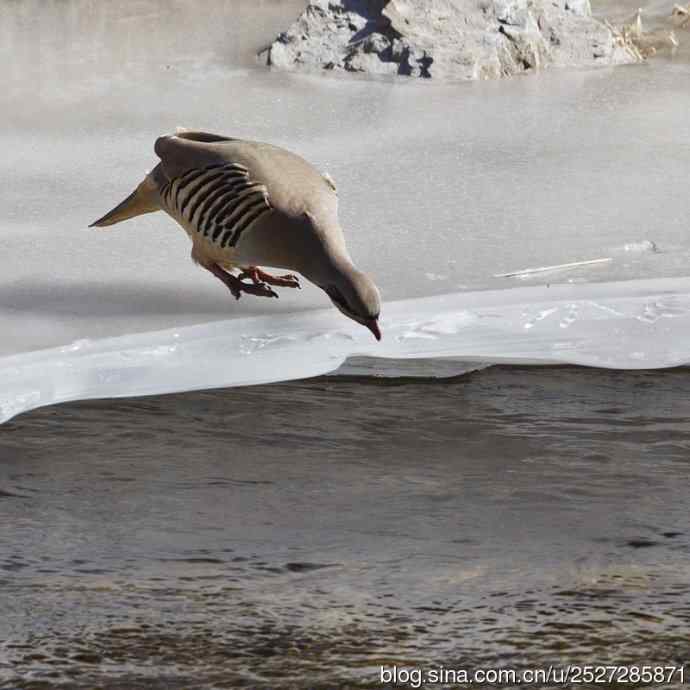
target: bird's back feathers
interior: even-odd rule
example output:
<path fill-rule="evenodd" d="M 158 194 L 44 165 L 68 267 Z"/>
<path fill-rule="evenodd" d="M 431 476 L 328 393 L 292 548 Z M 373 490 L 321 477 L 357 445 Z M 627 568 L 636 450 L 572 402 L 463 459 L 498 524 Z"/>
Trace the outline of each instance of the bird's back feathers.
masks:
<path fill-rule="evenodd" d="M 154 149 L 161 161 L 131 195 L 93 225 L 100 227 L 117 223 L 144 213 L 163 210 L 173 217 L 188 233 L 199 253 L 227 265 L 239 260 L 300 270 L 313 256 L 318 266 L 318 256 L 330 246 L 336 253 L 347 255 L 337 216 L 337 196 L 334 183 L 301 157 L 277 146 L 198 131 L 178 130 L 177 134 L 158 137 Z M 239 255 L 235 249 L 242 239 Z"/>
<path fill-rule="evenodd" d="M 199 173 L 220 166 L 233 166 L 246 171 L 247 177 L 254 182 L 264 186 L 272 207 L 290 217 L 298 217 L 306 213 L 325 222 L 337 223 L 337 197 L 334 183 L 328 176 L 324 176 L 304 159 L 282 148 L 267 144 L 196 131 L 179 130 L 176 134 L 158 137 L 154 149 L 161 162 L 128 198 L 92 225 L 100 227 L 164 208 L 165 204 L 156 198 L 156 189 L 160 193 L 167 191 L 178 180 L 190 174 Z"/>
<path fill-rule="evenodd" d="M 162 169 L 168 179 L 173 180 L 195 170 L 201 170 L 213 165 L 232 164 L 244 167 L 251 179 L 265 186 L 271 205 L 279 212 L 293 217 L 308 212 L 315 216 L 332 215 L 334 219 L 337 215 L 337 198 L 332 181 L 327 181 L 316 168 L 300 157 L 282 148 L 268 144 L 232 138 L 203 132 L 184 131 L 177 134 L 160 137 L 155 144 L 155 151 L 160 158 Z"/>

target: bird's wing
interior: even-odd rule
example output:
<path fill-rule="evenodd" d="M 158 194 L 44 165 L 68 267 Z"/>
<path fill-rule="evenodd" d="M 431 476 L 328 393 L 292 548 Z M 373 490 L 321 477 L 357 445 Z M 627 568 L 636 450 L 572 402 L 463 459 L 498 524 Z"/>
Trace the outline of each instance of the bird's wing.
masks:
<path fill-rule="evenodd" d="M 278 211 L 292 217 L 308 212 L 314 215 L 327 214 L 337 216 L 337 196 L 331 176 L 323 176 L 316 168 L 299 156 L 277 146 L 201 132 L 183 131 L 175 135 L 161 137 L 156 141 L 155 150 L 161 160 L 161 166 L 168 180 L 185 175 L 193 170 L 200 170 L 212 165 L 232 164 L 246 168 L 250 178 L 262 184 L 266 187 L 272 206 Z"/>
<path fill-rule="evenodd" d="M 160 137 L 154 147 L 161 160 L 163 182 L 159 189 L 161 200 L 165 208 L 205 238 L 222 248 L 235 246 L 242 234 L 257 220 L 272 210 L 266 186 L 253 175 L 246 157 L 242 155 L 242 148 L 232 144 L 239 141 L 216 135 L 194 132 L 185 132 L 169 137 Z"/>
<path fill-rule="evenodd" d="M 190 170 L 195 168 L 202 169 L 207 166 L 219 162 L 222 158 L 222 153 L 217 146 L 212 146 L 221 142 L 238 141 L 227 137 L 203 132 L 179 131 L 174 135 L 168 135 L 160 137 L 156 140 L 154 147 L 155 152 L 161 160 L 161 165 L 166 176 L 170 180 L 183 175 Z"/>

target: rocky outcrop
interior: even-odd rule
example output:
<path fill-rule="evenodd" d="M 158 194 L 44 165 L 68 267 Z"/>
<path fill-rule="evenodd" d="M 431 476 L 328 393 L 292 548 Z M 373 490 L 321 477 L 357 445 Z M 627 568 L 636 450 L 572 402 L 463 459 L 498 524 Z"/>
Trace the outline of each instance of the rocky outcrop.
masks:
<path fill-rule="evenodd" d="M 343 70 L 376 74 L 395 74 L 429 78 L 473 80 L 503 77 L 551 66 L 590 66 L 629 63 L 639 59 L 639 55 L 610 27 L 592 17 L 589 0 L 311 0 L 301 16 L 260 55 L 271 66 L 283 69 L 312 69 Z"/>

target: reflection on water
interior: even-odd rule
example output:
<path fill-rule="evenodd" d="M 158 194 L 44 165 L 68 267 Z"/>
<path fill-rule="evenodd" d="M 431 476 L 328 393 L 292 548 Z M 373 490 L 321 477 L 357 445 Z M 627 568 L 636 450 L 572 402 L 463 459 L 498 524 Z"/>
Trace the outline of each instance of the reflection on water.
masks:
<path fill-rule="evenodd" d="M 78 403 L 31 412 L 0 428 L 0 641 L 0 687 L 34 688 L 299 688 L 376 687 L 379 664 L 524 667 L 566 663 L 684 663 L 690 607 L 687 469 L 690 433 L 686 370 L 635 373 L 563 368 L 533 369 L 495 367 L 443 381 L 398 382 L 346 377 L 148 399 Z"/>

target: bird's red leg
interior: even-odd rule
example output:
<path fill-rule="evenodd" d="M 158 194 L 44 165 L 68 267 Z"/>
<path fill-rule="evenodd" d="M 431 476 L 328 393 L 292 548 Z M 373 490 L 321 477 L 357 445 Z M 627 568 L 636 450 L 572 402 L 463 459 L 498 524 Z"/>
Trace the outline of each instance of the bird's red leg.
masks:
<path fill-rule="evenodd" d="M 227 272 L 215 263 L 211 262 L 198 262 L 201 266 L 209 271 L 226 285 L 236 299 L 240 298 L 242 292 L 258 296 L 269 297 L 278 297 L 278 294 L 267 285 L 261 282 L 245 283 L 239 278 Z"/>
<path fill-rule="evenodd" d="M 298 277 L 293 274 L 288 274 L 280 276 L 274 276 L 254 266 L 244 268 L 239 278 L 250 278 L 256 284 L 263 283 L 278 286 L 296 288 L 301 288 Z"/>

